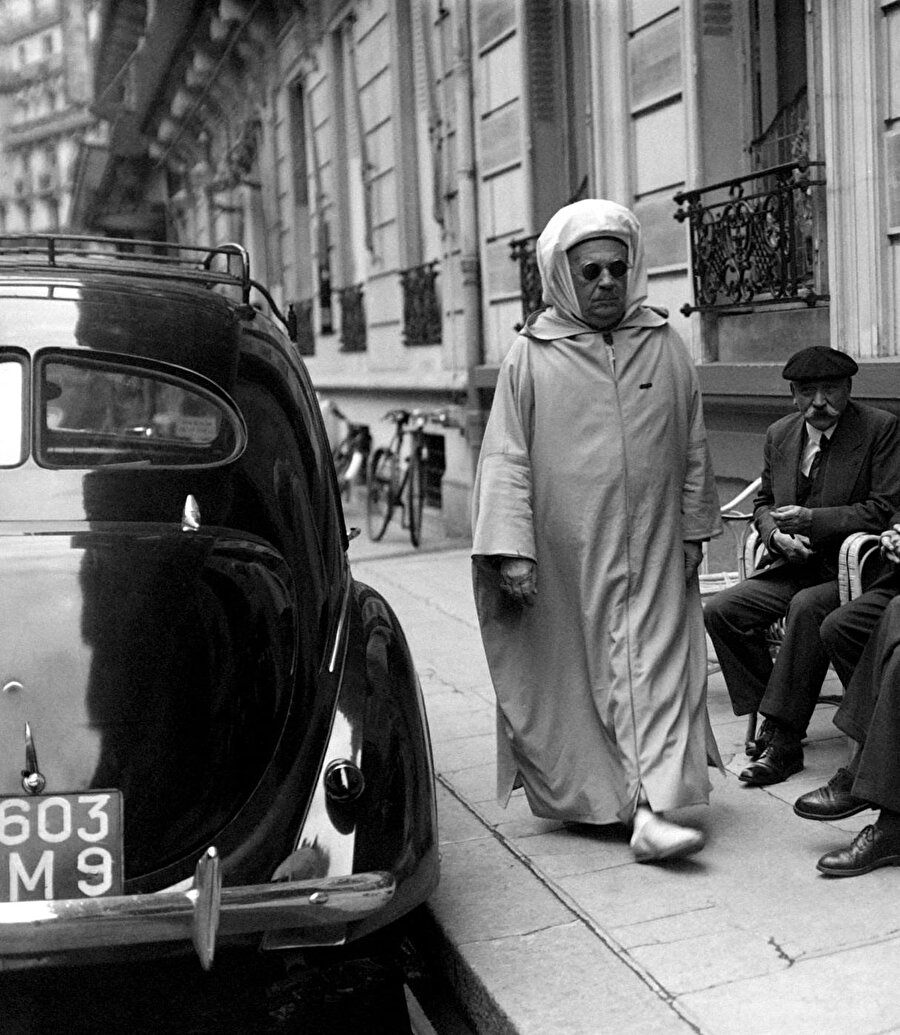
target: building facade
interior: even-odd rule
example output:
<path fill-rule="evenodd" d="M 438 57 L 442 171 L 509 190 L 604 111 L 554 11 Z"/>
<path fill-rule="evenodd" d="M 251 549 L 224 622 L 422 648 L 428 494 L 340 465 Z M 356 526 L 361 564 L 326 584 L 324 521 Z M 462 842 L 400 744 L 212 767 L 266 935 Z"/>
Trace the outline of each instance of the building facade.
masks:
<path fill-rule="evenodd" d="M 0 5 L 0 232 L 9 233 L 58 231 L 67 228 L 70 210 L 72 181 L 81 140 L 94 121 L 90 109 L 93 65 L 90 42 L 98 24 L 99 4 L 86 0 L 1 0 Z"/>
<path fill-rule="evenodd" d="M 578 197 L 608 197 L 635 209 L 645 229 L 652 303 L 666 307 L 699 366 L 714 457 L 724 499 L 758 474 L 765 426 L 791 406 L 780 372 L 785 357 L 803 345 L 826 344 L 851 352 L 862 364 L 854 394 L 894 410 L 900 402 L 900 0 L 204 0 L 121 0 L 104 4 L 94 84 L 104 133 L 80 155 L 75 210 L 82 229 L 122 236 L 241 242 L 292 324 L 318 389 L 378 440 L 389 436 L 384 412 L 396 405 L 448 412 L 448 422 L 428 425 L 433 497 L 450 529 L 467 526 L 474 460 L 499 365 L 527 311 L 541 303 L 533 241 L 553 210 Z"/>

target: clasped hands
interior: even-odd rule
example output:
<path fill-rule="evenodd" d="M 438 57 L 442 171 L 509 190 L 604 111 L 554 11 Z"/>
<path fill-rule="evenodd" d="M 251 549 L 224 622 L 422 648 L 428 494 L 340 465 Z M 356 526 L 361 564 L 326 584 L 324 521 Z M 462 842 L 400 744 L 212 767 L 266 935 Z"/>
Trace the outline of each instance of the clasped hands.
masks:
<path fill-rule="evenodd" d="M 812 512 L 810 508 L 793 505 L 787 505 L 770 509 L 770 513 L 777 527 L 770 540 L 770 545 L 774 548 L 790 562 L 799 563 L 806 561 L 814 554 L 808 536 L 812 526 Z"/>

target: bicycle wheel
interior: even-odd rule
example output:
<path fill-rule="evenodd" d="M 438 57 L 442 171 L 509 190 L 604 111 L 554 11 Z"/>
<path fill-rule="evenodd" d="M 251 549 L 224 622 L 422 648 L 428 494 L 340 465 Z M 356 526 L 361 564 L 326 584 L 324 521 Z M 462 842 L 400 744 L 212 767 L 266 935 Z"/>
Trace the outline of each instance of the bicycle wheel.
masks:
<path fill-rule="evenodd" d="M 367 525 L 369 536 L 375 542 L 382 538 L 390 521 L 395 503 L 395 489 L 398 469 L 397 456 L 388 449 L 379 449 L 374 452 L 367 474 Z"/>
<path fill-rule="evenodd" d="M 408 476 L 408 518 L 410 538 L 413 545 L 417 547 L 420 545 L 425 492 L 424 473 L 424 457 L 422 449 L 415 449 L 410 457 Z"/>

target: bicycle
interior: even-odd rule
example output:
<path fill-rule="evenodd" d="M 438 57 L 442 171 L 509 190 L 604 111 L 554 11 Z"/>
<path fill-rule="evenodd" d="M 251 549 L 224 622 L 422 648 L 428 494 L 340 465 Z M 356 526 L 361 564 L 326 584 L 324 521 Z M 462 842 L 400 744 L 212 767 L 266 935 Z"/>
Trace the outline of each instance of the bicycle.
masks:
<path fill-rule="evenodd" d="M 389 446 L 375 449 L 368 469 L 367 484 L 367 525 L 370 538 L 378 542 L 384 535 L 396 507 L 401 507 L 401 527 L 408 529 L 413 546 L 418 547 L 420 543 L 425 494 L 425 467 L 428 457 L 423 427 L 430 421 L 442 424 L 446 422 L 447 416 L 445 411 L 431 411 L 396 409 L 385 414 L 385 419 L 393 421 L 395 426 Z M 412 441 L 405 459 L 401 458 L 403 441 L 409 435 Z M 401 477 L 401 462 L 406 464 Z"/>
<path fill-rule="evenodd" d="M 343 497 L 349 498 L 351 489 L 360 473 L 368 468 L 368 459 L 371 447 L 371 437 L 367 425 L 354 423 L 348 420 L 336 404 L 330 403 L 331 410 L 336 418 L 341 421 L 347 430 L 346 436 L 332 449 L 332 457 L 340 491 Z"/>

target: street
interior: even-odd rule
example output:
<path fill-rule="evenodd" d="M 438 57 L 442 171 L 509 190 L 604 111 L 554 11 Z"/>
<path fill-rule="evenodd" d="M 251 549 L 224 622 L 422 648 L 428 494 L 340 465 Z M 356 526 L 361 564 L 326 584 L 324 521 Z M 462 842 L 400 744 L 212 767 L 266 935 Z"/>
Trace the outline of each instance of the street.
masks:
<path fill-rule="evenodd" d="M 210 973 L 204 973 L 193 956 L 151 963 L 77 967 L 50 973 L 38 970 L 0 975 L 2 1035 L 86 1035 L 100 1031 L 138 1035 L 177 1033 L 181 1035 L 325 1035 L 337 1031 L 361 1035 L 398 1035 L 410 1031 L 402 975 L 395 969 L 369 958 L 339 965 L 309 966 L 296 954 L 287 966 L 282 958 L 246 952 L 221 953 Z"/>

